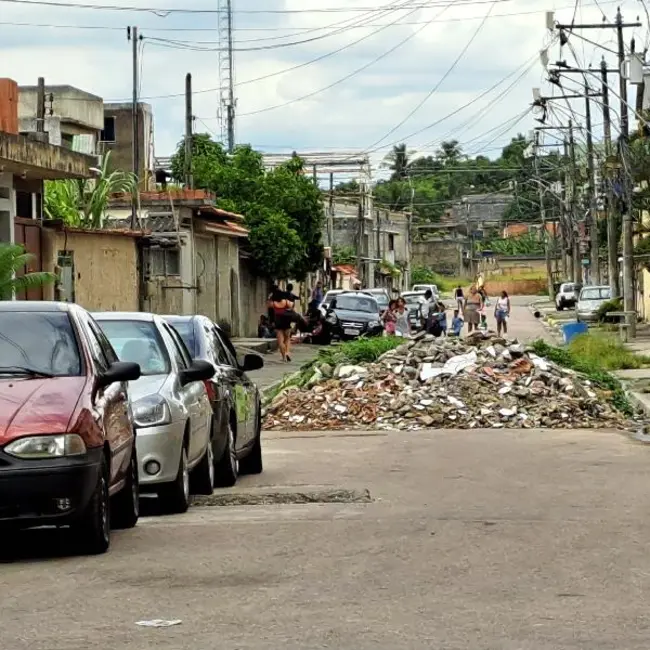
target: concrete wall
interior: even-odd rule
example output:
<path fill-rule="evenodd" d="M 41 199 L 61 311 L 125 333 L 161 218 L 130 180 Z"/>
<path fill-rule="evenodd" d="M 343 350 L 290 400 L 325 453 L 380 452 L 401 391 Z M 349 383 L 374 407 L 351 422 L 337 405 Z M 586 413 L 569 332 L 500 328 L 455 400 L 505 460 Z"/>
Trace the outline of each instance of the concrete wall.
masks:
<path fill-rule="evenodd" d="M 103 231 L 82 231 L 74 230 L 66 233 L 43 228 L 43 270 L 54 272 L 57 266 L 59 252 L 67 251 L 73 255 L 74 301 L 90 311 L 138 311 L 137 241 L 134 237 L 121 234 L 114 234 Z M 45 299 L 57 299 L 56 290 L 52 285 L 45 289 Z"/>
<path fill-rule="evenodd" d="M 412 246 L 412 266 L 424 266 L 442 274 L 453 276 L 461 275 L 463 267 L 462 262 L 463 242 L 455 240 L 446 239 L 444 240 L 432 240 L 424 242 L 414 242 Z"/>
<path fill-rule="evenodd" d="M 0 242 L 14 242 L 15 196 L 13 174 L 9 173 L 0 173 Z"/>
<path fill-rule="evenodd" d="M 256 273 L 251 259 L 240 258 L 240 281 L 241 291 L 240 336 L 247 337 L 257 337 L 257 327 L 259 320 L 259 315 L 267 313 L 267 300 L 269 289 L 269 283 L 268 279 L 261 277 Z"/>
<path fill-rule="evenodd" d="M 104 116 L 115 118 L 115 142 L 102 142 L 101 147 L 103 152 L 111 151 L 111 168 L 131 172 L 133 167 L 132 145 L 133 139 L 133 127 L 132 110 L 130 104 L 104 104 Z M 142 189 L 148 189 L 151 184 L 151 177 L 153 170 L 153 118 L 151 106 L 140 102 L 139 107 L 138 129 L 139 155 L 139 175 Z"/>
<path fill-rule="evenodd" d="M 546 265 L 545 258 L 541 257 L 537 259 L 528 259 L 505 257 L 495 257 L 490 260 L 486 260 L 481 263 L 481 268 L 487 272 L 490 276 L 510 276 L 524 273 L 529 274 L 538 274 L 541 276 L 546 276 Z"/>
<path fill-rule="evenodd" d="M 215 235 L 195 235 L 195 255 L 197 294 L 197 312 L 214 320 L 217 313 L 217 305 L 219 290 L 217 268 L 217 241 Z"/>

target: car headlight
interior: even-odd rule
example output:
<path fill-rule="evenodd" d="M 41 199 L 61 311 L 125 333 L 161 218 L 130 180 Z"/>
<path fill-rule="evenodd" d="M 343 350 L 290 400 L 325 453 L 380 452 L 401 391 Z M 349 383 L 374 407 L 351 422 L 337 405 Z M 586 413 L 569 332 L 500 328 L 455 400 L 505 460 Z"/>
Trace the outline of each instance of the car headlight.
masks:
<path fill-rule="evenodd" d="M 368 326 L 370 328 L 375 328 L 380 326 L 381 324 L 379 320 L 369 321 Z"/>
<path fill-rule="evenodd" d="M 4 451 L 12 456 L 24 459 L 45 459 L 84 455 L 87 450 L 86 446 L 82 438 L 76 434 L 63 434 L 59 435 L 44 435 L 27 437 L 15 440 L 4 447 Z"/>
<path fill-rule="evenodd" d="M 136 401 L 133 405 L 133 416 L 136 426 L 141 428 L 148 427 L 165 425 L 171 423 L 171 415 L 168 403 L 161 395 L 150 395 Z"/>
<path fill-rule="evenodd" d="M 326 322 L 332 325 L 336 325 L 338 321 L 336 315 L 332 313 L 327 316 L 325 320 L 326 320 Z"/>

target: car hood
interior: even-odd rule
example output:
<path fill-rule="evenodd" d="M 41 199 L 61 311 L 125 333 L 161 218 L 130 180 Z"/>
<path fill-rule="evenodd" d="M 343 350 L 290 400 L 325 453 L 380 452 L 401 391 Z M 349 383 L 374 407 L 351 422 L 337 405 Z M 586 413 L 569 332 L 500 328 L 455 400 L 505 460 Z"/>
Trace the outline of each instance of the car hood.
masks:
<path fill-rule="evenodd" d="M 170 375 L 165 374 L 163 375 L 150 375 L 142 376 L 136 381 L 129 382 L 129 394 L 132 402 L 150 395 L 159 393 L 163 387 L 169 376 Z"/>
<path fill-rule="evenodd" d="M 379 320 L 379 313 L 371 313 L 363 311 L 344 310 L 336 309 L 335 313 L 338 319 L 342 321 L 361 322 L 365 323 L 367 322 Z"/>
<path fill-rule="evenodd" d="M 0 447 L 16 438 L 32 434 L 53 434 L 64 433 L 69 430 L 70 422 L 87 379 L 84 375 L 79 377 L 31 378 L 14 377 L 0 380 Z"/>

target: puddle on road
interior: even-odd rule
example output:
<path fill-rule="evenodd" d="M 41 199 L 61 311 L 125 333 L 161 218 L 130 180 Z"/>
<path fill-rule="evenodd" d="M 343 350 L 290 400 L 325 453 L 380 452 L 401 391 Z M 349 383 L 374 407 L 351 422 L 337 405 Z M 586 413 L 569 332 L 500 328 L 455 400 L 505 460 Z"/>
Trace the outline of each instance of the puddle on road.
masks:
<path fill-rule="evenodd" d="M 261 491 L 242 493 L 217 493 L 207 496 L 195 496 L 192 501 L 193 506 L 216 506 L 220 507 L 229 506 L 265 505 L 302 504 L 333 503 L 369 503 L 373 501 L 369 490 L 323 489 L 322 490 L 268 491 Z"/>

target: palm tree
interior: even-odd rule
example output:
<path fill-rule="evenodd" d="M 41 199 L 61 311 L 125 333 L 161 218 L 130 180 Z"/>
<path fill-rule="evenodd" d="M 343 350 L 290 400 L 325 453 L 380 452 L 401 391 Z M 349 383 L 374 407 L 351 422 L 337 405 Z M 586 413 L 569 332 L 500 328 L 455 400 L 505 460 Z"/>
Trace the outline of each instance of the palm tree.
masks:
<path fill-rule="evenodd" d="M 110 152 L 104 156 L 99 174 L 96 179 L 86 179 L 55 181 L 47 183 L 45 190 L 44 211 L 49 219 L 60 219 L 70 226 L 93 229 L 102 228 L 105 213 L 108 207 L 110 195 L 116 193 L 133 193 L 137 188 L 136 177 L 132 173 L 119 170 L 109 171 Z"/>
<path fill-rule="evenodd" d="M 55 281 L 55 275 L 47 272 L 34 272 L 18 275 L 35 257 L 26 252 L 22 245 L 3 243 L 0 246 L 0 300 L 11 300 L 16 293 L 40 287 Z"/>
<path fill-rule="evenodd" d="M 407 144 L 400 144 L 398 145 L 394 145 L 392 151 L 388 153 L 384 159 L 383 165 L 392 170 L 391 180 L 402 180 L 406 178 L 408 174 L 408 169 L 411 163 L 410 158 L 413 152 L 407 150 Z"/>

